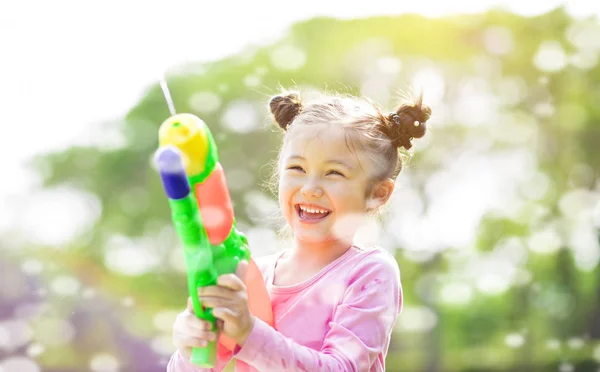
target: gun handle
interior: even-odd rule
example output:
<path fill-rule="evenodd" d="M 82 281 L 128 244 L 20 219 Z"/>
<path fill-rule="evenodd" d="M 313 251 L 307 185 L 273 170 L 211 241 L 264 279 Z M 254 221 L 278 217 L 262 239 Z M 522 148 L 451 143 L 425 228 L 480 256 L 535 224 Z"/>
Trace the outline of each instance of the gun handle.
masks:
<path fill-rule="evenodd" d="M 192 354 L 190 358 L 190 362 L 195 365 L 202 368 L 214 368 L 216 361 L 217 341 L 207 342 L 207 346 L 203 347 L 196 347 L 192 348 Z M 196 296 L 192 301 L 194 305 L 196 317 L 197 316 L 212 323 L 213 329 L 216 329 L 216 320 L 212 315 L 212 309 L 204 309 L 201 303 Z"/>
<path fill-rule="evenodd" d="M 216 284 L 216 274 L 213 267 L 212 272 L 213 273 L 207 274 L 213 278 L 208 281 L 204 278 L 199 278 L 200 274 L 192 275 L 188 274 L 189 288 L 195 315 L 201 319 L 208 321 L 212 324 L 213 330 L 216 330 L 216 320 L 212 314 L 212 309 L 207 308 L 205 309 L 198 297 L 198 282 L 203 282 L 207 285 L 212 285 Z M 208 343 L 206 347 L 193 347 L 190 362 L 193 364 L 203 368 L 213 368 L 216 361 L 217 341 L 213 341 Z"/>
<path fill-rule="evenodd" d="M 207 344 L 207 346 L 202 348 L 198 347 L 193 347 L 190 362 L 196 366 L 203 368 L 213 368 L 216 362 L 217 342 L 213 341 Z"/>

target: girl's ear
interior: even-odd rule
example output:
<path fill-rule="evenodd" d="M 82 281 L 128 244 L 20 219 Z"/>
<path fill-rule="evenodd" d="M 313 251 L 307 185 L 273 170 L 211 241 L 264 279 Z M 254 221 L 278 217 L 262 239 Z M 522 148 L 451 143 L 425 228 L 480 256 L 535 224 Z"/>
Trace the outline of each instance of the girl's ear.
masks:
<path fill-rule="evenodd" d="M 368 211 L 376 210 L 382 206 L 388 201 L 392 194 L 395 186 L 395 184 L 393 180 L 389 178 L 379 182 L 373 186 L 370 197 L 367 199 L 366 206 Z"/>

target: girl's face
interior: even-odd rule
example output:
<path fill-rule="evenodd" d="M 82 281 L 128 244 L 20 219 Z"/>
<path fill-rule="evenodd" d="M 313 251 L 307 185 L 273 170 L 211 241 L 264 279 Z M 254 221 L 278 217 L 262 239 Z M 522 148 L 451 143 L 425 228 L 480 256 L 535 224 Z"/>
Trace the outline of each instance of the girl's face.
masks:
<path fill-rule="evenodd" d="M 367 193 L 370 179 L 371 161 L 367 153 L 353 148 L 352 141 L 340 125 L 325 124 L 304 125 L 294 129 L 284 145 L 280 159 L 279 201 L 284 217 L 293 230 L 296 239 L 313 242 L 322 242 L 352 239 L 368 207 L 378 207 L 370 202 Z"/>

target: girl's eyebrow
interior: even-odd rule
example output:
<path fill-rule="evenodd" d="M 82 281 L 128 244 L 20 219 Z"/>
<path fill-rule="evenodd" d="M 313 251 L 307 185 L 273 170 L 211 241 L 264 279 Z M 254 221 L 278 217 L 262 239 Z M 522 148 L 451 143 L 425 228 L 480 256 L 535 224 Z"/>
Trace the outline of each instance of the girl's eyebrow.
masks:
<path fill-rule="evenodd" d="M 338 159 L 332 159 L 330 160 L 329 160 L 325 163 L 340 165 L 349 169 L 352 170 L 355 168 L 342 160 Z"/>
<path fill-rule="evenodd" d="M 333 164 L 340 165 L 354 171 L 354 167 L 341 159 L 331 159 L 324 162 L 328 164 Z M 287 158 L 287 160 L 306 160 L 305 158 L 299 155 L 292 155 Z"/>

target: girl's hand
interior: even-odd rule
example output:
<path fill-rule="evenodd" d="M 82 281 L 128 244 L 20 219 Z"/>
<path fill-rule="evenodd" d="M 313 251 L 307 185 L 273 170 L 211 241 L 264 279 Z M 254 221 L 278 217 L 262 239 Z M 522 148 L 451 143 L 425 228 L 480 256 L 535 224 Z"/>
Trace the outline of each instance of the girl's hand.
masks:
<path fill-rule="evenodd" d="M 240 347 L 244 344 L 254 325 L 254 317 L 251 313 L 248 306 L 248 297 L 244 280 L 248 263 L 242 260 L 238 265 L 237 274 L 226 274 L 219 277 L 216 286 L 212 286 L 199 288 L 198 293 L 199 299 L 204 307 L 213 308 L 212 312 L 215 317 L 223 321 L 221 331 L 227 336 L 236 341 Z"/>
<path fill-rule="evenodd" d="M 190 358 L 193 347 L 205 347 L 208 341 L 213 341 L 217 339 L 217 334 L 211 331 L 212 324 L 195 316 L 192 303 L 191 298 L 188 298 L 187 308 L 177 316 L 173 328 L 173 342 L 182 355 L 189 359 Z"/>

